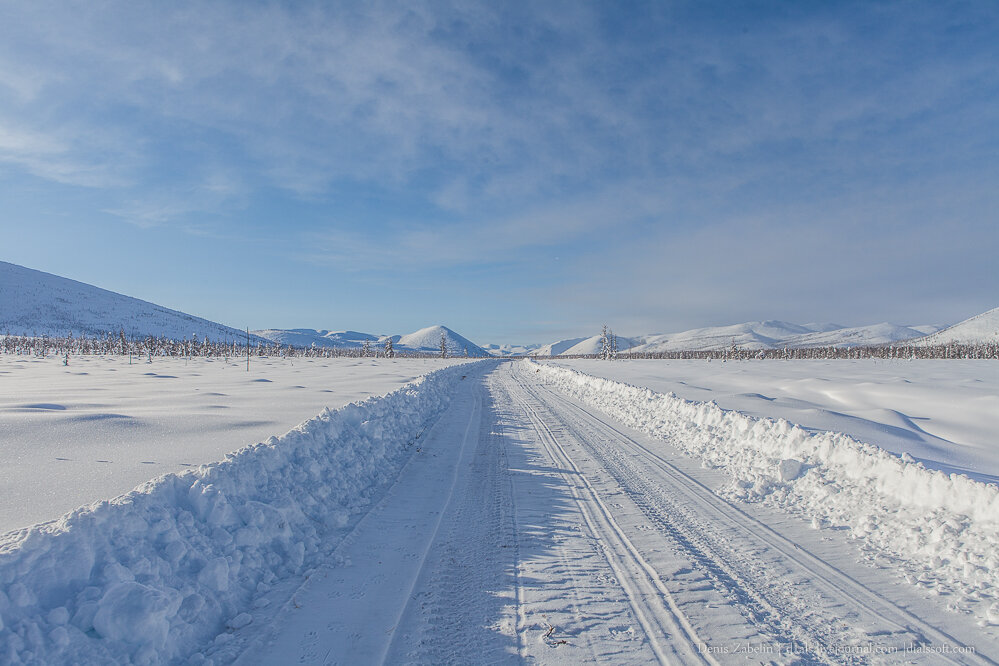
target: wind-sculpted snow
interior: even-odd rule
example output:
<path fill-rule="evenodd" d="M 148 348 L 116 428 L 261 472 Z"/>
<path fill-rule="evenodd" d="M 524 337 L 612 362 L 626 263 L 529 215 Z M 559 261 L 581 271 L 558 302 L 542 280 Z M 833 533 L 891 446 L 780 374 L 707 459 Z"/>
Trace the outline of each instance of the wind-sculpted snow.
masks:
<path fill-rule="evenodd" d="M 949 605 L 958 612 L 972 612 L 982 620 L 999 624 L 999 605 L 994 602 L 999 585 L 999 487 L 962 476 L 927 469 L 921 464 L 836 432 L 809 432 L 786 421 L 748 416 L 719 408 L 715 403 L 695 402 L 557 367 L 536 364 L 537 373 L 562 392 L 670 445 L 702 461 L 704 466 L 724 468 L 734 479 L 721 493 L 745 501 L 765 501 L 812 520 L 813 528 L 849 528 L 873 561 L 895 561 L 909 582 L 945 595 L 954 595 Z"/>
<path fill-rule="evenodd" d="M 162 476 L 118 498 L 76 510 L 59 520 L 0 536 L 0 663 L 146 663 L 183 659 L 200 646 L 251 619 L 244 611 L 275 582 L 301 574 L 333 549 L 351 513 L 368 504 L 373 489 L 395 477 L 409 447 L 447 405 L 455 385 L 473 369 L 465 365 L 441 369 L 391 393 L 321 414 L 282 436 L 246 448 L 190 473 Z"/>

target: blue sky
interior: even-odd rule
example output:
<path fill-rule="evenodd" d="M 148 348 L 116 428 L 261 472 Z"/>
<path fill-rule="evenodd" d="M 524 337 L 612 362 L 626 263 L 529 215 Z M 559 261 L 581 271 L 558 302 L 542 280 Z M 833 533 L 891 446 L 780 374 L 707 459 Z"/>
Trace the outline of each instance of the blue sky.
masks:
<path fill-rule="evenodd" d="M 537 342 L 596 333 L 604 322 L 626 335 L 764 319 L 866 323 L 950 323 L 999 305 L 999 39 L 999 4 L 991 2 L 529 2 L 519 3 L 49 2 L 0 4 L 0 259 L 80 280 L 240 327 L 308 327 L 394 333 L 442 322 L 478 342 Z"/>

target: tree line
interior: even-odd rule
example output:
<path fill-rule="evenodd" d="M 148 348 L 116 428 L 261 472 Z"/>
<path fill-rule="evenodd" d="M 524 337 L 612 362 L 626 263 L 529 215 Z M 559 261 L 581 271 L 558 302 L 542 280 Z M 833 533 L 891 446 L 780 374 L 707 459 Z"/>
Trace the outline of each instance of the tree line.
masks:
<path fill-rule="evenodd" d="M 148 361 L 156 357 L 200 357 L 219 358 L 276 357 L 334 358 L 343 357 L 387 357 L 432 358 L 444 356 L 446 352 L 425 352 L 395 349 L 389 339 L 382 348 L 366 342 L 360 347 L 331 347 L 319 346 L 299 347 L 259 341 L 233 340 L 210 340 L 206 337 L 179 340 L 157 336 L 129 337 L 121 330 L 117 333 L 109 332 L 99 336 L 74 336 L 71 331 L 66 337 L 44 335 L 40 336 L 7 335 L 0 336 L 0 353 L 14 355 L 46 356 L 115 355 L 146 357 Z"/>
<path fill-rule="evenodd" d="M 742 349 L 732 349 L 697 351 L 615 352 L 583 355 L 561 356 L 556 358 L 623 359 L 702 360 L 787 360 L 810 359 L 820 360 L 831 359 L 900 359 L 904 360 L 927 359 L 982 359 L 999 360 L 999 343 L 992 342 L 973 345 L 959 344 L 949 344 L 930 346 L 920 346 L 900 344 L 848 347 L 837 347 L 781 348 L 756 350 Z"/>
<path fill-rule="evenodd" d="M 329 347 L 319 346 L 299 347 L 259 341 L 219 340 L 193 338 L 182 340 L 153 336 L 129 337 L 122 331 L 98 336 L 30 336 L 6 334 L 0 337 L 0 354 L 37 356 L 122 355 L 151 358 L 158 357 L 200 357 L 223 358 L 272 357 L 336 358 L 341 357 L 379 357 L 442 358 L 451 355 L 443 335 L 438 352 L 427 352 L 394 349 L 390 338 L 382 347 L 367 343 L 359 347 Z M 982 359 L 999 360 L 999 343 L 993 342 L 971 345 L 955 343 L 931 346 L 908 345 L 903 343 L 849 347 L 782 348 L 753 350 L 734 347 L 719 350 L 635 352 L 619 351 L 616 334 L 605 328 L 598 353 L 561 356 L 557 358 L 694 360 L 901 359 Z"/>

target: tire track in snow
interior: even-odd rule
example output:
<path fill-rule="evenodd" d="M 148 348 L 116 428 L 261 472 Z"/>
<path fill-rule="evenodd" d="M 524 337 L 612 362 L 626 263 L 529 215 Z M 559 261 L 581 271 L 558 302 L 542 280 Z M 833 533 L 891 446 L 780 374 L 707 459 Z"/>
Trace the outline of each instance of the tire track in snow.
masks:
<path fill-rule="evenodd" d="M 552 404 L 549 414 L 586 444 L 586 450 L 616 478 L 646 517 L 682 551 L 743 606 L 748 619 L 764 621 L 771 633 L 805 649 L 797 655 L 822 663 L 868 663 L 869 656 L 850 655 L 841 648 L 862 640 L 874 640 L 900 651 L 907 645 L 947 645 L 965 649 L 961 642 L 878 595 L 832 565 L 811 554 L 728 502 L 615 426 L 558 393 L 535 383 L 527 388 L 540 401 Z M 905 654 L 914 663 L 986 664 L 994 661 L 970 651 L 966 655 L 935 652 Z M 718 532 L 728 533 L 725 539 L 712 538 Z M 783 584 L 790 577 L 798 584 Z"/>
<path fill-rule="evenodd" d="M 518 401 L 527 414 L 545 449 L 554 461 L 570 469 L 572 474 L 561 474 L 571 488 L 578 506 L 591 532 L 605 544 L 604 553 L 645 632 L 650 645 L 660 663 L 709 664 L 717 666 L 718 662 L 710 653 L 702 649 L 705 645 L 679 607 L 657 573 L 616 522 L 611 512 L 538 411 L 534 394 L 523 382 L 519 382 Z"/>
<path fill-rule="evenodd" d="M 481 394 L 472 391 L 456 395 L 450 407 L 422 438 L 421 452 L 415 452 L 385 496 L 361 519 L 330 556 L 330 568 L 313 574 L 292 596 L 275 618 L 277 626 L 260 634 L 236 659 L 236 664 L 333 664 L 384 663 L 389 646 L 442 526 L 463 469 L 468 466 L 474 447 L 471 435 L 477 434 L 481 416 Z"/>
<path fill-rule="evenodd" d="M 509 658 L 509 652 L 516 644 L 518 656 L 522 652 L 516 640 L 518 633 L 518 585 L 516 579 L 518 543 L 514 517 L 515 507 L 506 450 L 506 442 L 493 410 L 493 402 L 487 394 L 480 398 L 483 412 L 473 455 L 442 520 L 444 524 L 431 548 L 386 655 L 385 663 L 494 663 Z M 486 389 L 477 386 L 475 390 L 484 393 Z"/>

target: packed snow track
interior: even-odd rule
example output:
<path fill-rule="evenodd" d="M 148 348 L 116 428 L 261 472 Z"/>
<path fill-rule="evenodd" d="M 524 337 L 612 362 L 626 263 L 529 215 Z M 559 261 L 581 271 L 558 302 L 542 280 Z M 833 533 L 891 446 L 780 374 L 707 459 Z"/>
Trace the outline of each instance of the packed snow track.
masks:
<path fill-rule="evenodd" d="M 719 471 L 702 469 L 667 445 L 630 430 L 552 390 L 527 362 L 485 363 L 460 382 L 447 410 L 424 434 L 396 480 L 350 528 L 330 557 L 299 586 L 275 589 L 243 623 L 202 653 L 216 663 L 279 664 L 581 662 L 697 664 L 762 663 L 853 663 L 995 664 L 999 650 L 985 629 L 900 585 L 890 573 L 860 564 L 849 540 L 842 533 L 813 530 L 769 508 L 728 502 L 713 491 L 721 482 Z"/>

